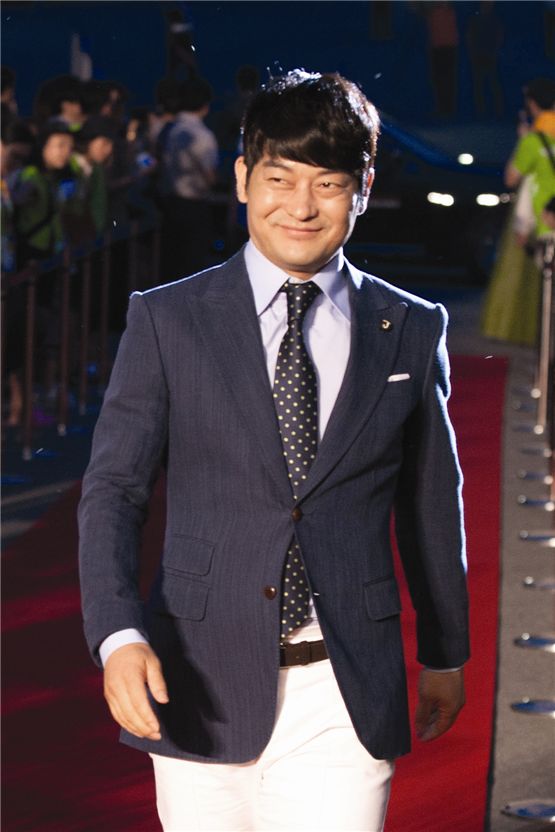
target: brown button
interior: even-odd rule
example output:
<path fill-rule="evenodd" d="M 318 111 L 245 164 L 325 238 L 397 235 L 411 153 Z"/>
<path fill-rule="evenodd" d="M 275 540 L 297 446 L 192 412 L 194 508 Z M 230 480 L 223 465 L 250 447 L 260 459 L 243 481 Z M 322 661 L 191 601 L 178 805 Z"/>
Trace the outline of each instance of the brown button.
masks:
<path fill-rule="evenodd" d="M 264 589 L 264 594 L 267 599 L 271 600 L 275 598 L 277 594 L 277 590 L 275 586 L 266 586 Z"/>
<path fill-rule="evenodd" d="M 292 511 L 292 517 L 295 521 L 299 521 L 302 517 L 303 513 L 301 508 L 297 506 Z"/>

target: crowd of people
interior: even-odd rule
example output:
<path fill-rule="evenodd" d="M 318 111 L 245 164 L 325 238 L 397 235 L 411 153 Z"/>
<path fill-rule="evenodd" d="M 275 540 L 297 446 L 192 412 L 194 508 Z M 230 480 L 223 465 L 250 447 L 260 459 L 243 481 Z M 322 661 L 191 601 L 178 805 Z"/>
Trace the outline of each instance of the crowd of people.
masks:
<path fill-rule="evenodd" d="M 230 233 L 229 245 L 241 244 L 241 227 L 235 224 L 237 204 L 224 165 L 226 156 L 236 156 L 240 139 L 240 121 L 234 101 L 216 117 L 218 137 L 205 123 L 213 99 L 210 84 L 194 72 L 187 79 L 164 78 L 155 86 L 156 107 L 130 108 L 128 91 L 117 81 L 83 81 L 72 75 L 57 76 L 43 83 L 35 96 L 31 117 L 22 117 L 18 112 L 15 74 L 9 67 L 1 67 L 1 176 L 2 224 L 1 261 L 4 278 L 21 272 L 32 261 L 49 265 L 66 248 L 78 251 L 110 231 L 113 239 L 125 238 L 134 219 L 159 227 L 161 235 L 159 274 L 165 283 L 216 262 L 222 251 L 215 238 Z M 11 403 L 8 424 L 19 425 L 21 416 L 20 378 L 24 352 L 25 290 L 21 285 L 9 289 L 9 313 L 6 327 L 4 376 L 9 382 Z M 59 287 L 52 273 L 41 276 L 38 298 L 37 339 L 41 354 L 55 354 L 59 341 L 56 306 Z M 125 280 L 111 287 L 111 330 L 122 331 L 127 298 Z M 250 68 L 241 68 L 236 80 L 241 103 L 258 82 Z M 121 260 L 118 272 L 125 274 L 126 250 L 113 245 L 112 258 Z M 43 386 L 56 390 L 55 380 L 45 381 Z M 152 261 L 145 254 L 143 266 Z"/>
<path fill-rule="evenodd" d="M 15 75 L 8 67 L 2 67 L 1 179 L 2 183 L 2 272 L 18 272 L 30 260 L 53 257 L 67 245 L 78 246 L 131 219 L 144 216 L 157 216 L 176 247 L 175 260 L 181 259 L 180 270 L 201 267 L 209 257 L 211 221 L 207 203 L 217 184 L 219 157 L 216 136 L 204 123 L 213 94 L 208 82 L 196 76 L 186 80 L 164 79 L 157 84 L 155 110 L 144 107 L 127 110 L 128 93 L 118 81 L 82 81 L 73 76 L 59 76 L 45 82 L 36 94 L 31 118 L 20 118 L 17 107 Z M 176 232 L 176 223 L 183 230 L 183 217 L 190 232 L 186 238 Z"/>

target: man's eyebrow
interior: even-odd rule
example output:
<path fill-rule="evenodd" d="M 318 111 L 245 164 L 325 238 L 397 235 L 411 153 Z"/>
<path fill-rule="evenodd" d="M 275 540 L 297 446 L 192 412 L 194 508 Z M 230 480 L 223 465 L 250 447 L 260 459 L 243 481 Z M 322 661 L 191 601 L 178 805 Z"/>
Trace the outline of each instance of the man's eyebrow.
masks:
<path fill-rule="evenodd" d="M 287 162 L 276 159 L 269 159 L 261 162 L 262 168 L 279 168 L 288 171 L 292 170 L 292 164 Z M 337 175 L 352 176 L 354 175 L 347 171 L 336 169 L 322 169 L 319 175 L 324 176 Z"/>
<path fill-rule="evenodd" d="M 276 159 L 270 159 L 262 162 L 262 167 L 267 168 L 281 168 L 285 170 L 291 170 L 291 165 Z"/>

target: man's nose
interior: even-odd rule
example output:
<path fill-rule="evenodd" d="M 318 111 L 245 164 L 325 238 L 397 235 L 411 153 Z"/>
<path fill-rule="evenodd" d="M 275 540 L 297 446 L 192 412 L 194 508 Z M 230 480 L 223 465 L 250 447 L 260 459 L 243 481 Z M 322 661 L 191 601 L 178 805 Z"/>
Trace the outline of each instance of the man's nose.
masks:
<path fill-rule="evenodd" d="M 314 196 L 312 189 L 309 184 L 298 183 L 290 196 L 287 206 L 288 213 L 298 221 L 310 219 L 318 213 L 317 202 Z"/>

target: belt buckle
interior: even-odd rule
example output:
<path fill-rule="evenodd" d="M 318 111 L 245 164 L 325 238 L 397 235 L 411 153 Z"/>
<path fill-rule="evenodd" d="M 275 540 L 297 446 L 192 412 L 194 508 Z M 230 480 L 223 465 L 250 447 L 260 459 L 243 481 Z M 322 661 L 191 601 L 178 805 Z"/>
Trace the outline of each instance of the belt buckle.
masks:
<path fill-rule="evenodd" d="M 289 645 L 289 649 L 293 652 L 293 658 L 296 664 L 307 665 L 311 662 L 311 651 L 310 644 L 307 640 Z"/>

